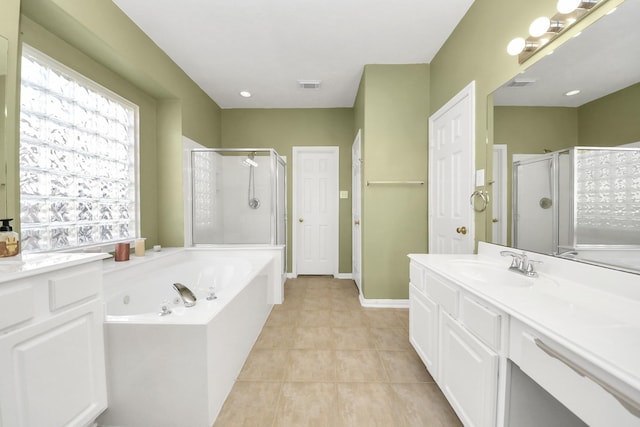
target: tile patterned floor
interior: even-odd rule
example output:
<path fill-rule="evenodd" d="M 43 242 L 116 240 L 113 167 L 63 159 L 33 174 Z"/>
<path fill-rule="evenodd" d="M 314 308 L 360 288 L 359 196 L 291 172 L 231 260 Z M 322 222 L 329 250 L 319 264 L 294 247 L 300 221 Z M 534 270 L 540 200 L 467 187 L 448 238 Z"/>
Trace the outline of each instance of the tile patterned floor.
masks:
<path fill-rule="evenodd" d="M 284 304 L 275 306 L 220 413 L 213 427 L 308 427 L 438 427 L 461 426 L 460 422 L 408 341 L 408 310 L 362 308 L 359 303 L 357 289 L 353 281 L 311 276 L 286 280 Z"/>

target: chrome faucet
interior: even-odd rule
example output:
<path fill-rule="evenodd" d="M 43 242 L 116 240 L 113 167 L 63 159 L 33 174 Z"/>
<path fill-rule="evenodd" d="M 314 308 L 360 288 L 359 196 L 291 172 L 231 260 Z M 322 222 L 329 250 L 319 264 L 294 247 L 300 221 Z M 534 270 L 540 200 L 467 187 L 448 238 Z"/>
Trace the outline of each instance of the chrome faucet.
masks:
<path fill-rule="evenodd" d="M 185 307 L 191 307 L 195 305 L 197 299 L 195 295 L 189 288 L 184 285 L 180 283 L 173 283 L 173 287 L 179 295 L 183 302 Z"/>
<path fill-rule="evenodd" d="M 529 260 L 525 252 L 519 253 L 514 252 L 505 250 L 500 252 L 501 256 L 512 256 L 512 262 L 509 268 L 510 271 L 514 271 L 524 275 L 528 277 L 536 277 L 539 275 L 534 270 L 534 263 L 540 263 L 540 261 Z"/>

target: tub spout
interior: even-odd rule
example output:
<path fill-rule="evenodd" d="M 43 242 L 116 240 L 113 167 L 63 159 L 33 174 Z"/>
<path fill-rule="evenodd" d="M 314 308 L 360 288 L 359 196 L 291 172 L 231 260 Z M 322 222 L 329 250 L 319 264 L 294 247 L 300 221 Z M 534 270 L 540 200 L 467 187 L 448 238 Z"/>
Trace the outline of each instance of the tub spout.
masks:
<path fill-rule="evenodd" d="M 186 307 L 191 307 L 195 305 L 197 299 L 195 295 L 189 288 L 184 285 L 180 283 L 174 283 L 173 286 L 176 291 L 177 291 L 185 306 Z"/>

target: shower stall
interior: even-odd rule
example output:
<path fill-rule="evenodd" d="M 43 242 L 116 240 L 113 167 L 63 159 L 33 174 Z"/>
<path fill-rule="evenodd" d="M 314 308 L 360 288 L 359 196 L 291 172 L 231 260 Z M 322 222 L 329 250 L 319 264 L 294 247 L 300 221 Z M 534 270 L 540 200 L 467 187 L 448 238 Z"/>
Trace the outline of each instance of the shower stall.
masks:
<path fill-rule="evenodd" d="M 517 248 L 539 252 L 557 254 L 569 251 L 584 250 L 640 249 L 640 165 L 640 148 L 575 147 L 538 156 L 513 163 L 513 196 L 512 201 L 513 245 Z"/>
<path fill-rule="evenodd" d="M 189 149 L 190 187 L 191 226 L 190 235 L 191 245 L 286 245 L 287 210 L 286 195 L 286 162 L 274 149 Z"/>

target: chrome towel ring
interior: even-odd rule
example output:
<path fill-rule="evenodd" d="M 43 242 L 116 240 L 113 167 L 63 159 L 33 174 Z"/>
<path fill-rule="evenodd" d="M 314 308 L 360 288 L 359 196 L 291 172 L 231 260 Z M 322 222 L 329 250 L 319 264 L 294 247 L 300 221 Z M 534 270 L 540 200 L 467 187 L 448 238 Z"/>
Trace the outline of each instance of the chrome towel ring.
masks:
<path fill-rule="evenodd" d="M 489 197 L 488 193 L 483 190 L 476 190 L 471 194 L 470 199 L 470 203 L 473 208 L 475 212 L 484 212 L 488 205 L 489 201 Z M 477 199 L 479 199 L 479 204 L 475 204 Z"/>

